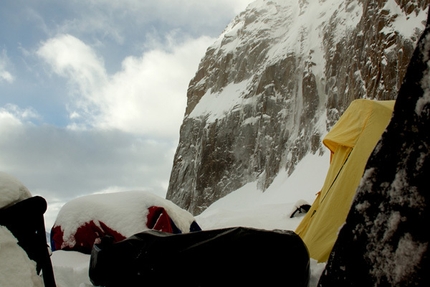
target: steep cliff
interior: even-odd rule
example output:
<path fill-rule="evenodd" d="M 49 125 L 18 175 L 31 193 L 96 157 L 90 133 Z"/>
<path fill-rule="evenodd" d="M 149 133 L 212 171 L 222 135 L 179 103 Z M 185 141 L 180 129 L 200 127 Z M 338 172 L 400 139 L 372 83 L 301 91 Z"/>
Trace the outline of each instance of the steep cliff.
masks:
<path fill-rule="evenodd" d="M 396 95 L 417 40 L 424 27 L 429 1 L 378 0 L 327 0 L 323 1 L 291 0 L 264 1 L 257 0 L 231 22 L 215 43 L 209 47 L 189 85 L 187 106 L 180 134 L 180 140 L 174 160 L 167 198 L 196 215 L 200 213 L 213 202 L 249 182 L 258 181 L 260 189 L 264 191 L 279 172 L 291 173 L 297 164 L 307 153 L 322 153 L 321 138 L 336 121 L 352 100 L 357 98 L 394 99 Z"/>

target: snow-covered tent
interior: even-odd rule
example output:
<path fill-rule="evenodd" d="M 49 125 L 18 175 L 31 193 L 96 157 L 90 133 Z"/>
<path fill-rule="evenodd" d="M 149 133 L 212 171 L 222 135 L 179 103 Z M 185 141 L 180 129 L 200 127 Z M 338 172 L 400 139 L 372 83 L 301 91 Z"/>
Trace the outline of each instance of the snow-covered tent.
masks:
<path fill-rule="evenodd" d="M 338 231 L 344 222 L 351 205 L 352 200 L 363 174 L 366 163 L 371 153 L 389 122 L 395 101 L 379 101 L 360 99 L 352 102 L 344 113 L 323 140 L 324 145 L 331 151 L 331 163 L 324 183 L 322 188 L 310 209 L 297 228 L 296 233 L 300 235 L 308 247 L 311 257 L 321 262 L 327 261 L 332 248 L 337 237 Z"/>
<path fill-rule="evenodd" d="M 128 191 L 115 193 L 90 195 L 77 198 L 66 203 L 59 212 L 51 232 L 51 250 L 72 250 L 90 254 L 94 243 L 99 243 L 102 237 L 107 235 L 112 236 L 115 242 L 120 241 L 137 233 L 150 229 L 171 233 L 185 233 L 200 230 L 200 228 L 191 214 L 171 202 L 153 194 L 142 191 Z"/>

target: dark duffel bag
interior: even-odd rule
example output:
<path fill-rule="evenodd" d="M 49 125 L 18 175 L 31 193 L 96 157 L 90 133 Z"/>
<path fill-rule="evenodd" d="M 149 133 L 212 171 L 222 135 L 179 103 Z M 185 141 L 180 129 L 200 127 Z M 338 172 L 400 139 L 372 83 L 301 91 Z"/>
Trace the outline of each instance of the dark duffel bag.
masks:
<path fill-rule="evenodd" d="M 164 233 L 152 230 L 142 232 L 117 243 L 112 243 L 108 238 L 104 238 L 100 244 L 94 245 L 91 256 L 89 274 L 92 283 L 97 286 L 175 286 L 179 284 L 186 286 L 254 286 L 262 284 L 266 286 L 282 286 L 307 287 L 309 279 L 309 255 L 306 247 L 300 237 L 291 231 L 269 231 L 250 228 L 237 227 L 180 234 Z"/>

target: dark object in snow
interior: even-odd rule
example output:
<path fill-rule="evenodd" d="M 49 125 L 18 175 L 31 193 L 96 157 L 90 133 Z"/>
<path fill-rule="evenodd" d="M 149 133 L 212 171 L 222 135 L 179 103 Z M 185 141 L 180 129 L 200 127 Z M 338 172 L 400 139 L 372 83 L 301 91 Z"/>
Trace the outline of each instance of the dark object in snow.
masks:
<path fill-rule="evenodd" d="M 429 249 L 430 236 L 427 228 L 430 223 L 430 97 L 430 29 L 428 20 L 426 28 L 417 45 L 398 95 L 391 121 L 368 161 L 363 178 L 359 186 L 345 224 L 340 232 L 318 286 L 430 286 L 430 275 L 428 271 L 430 254 Z"/>
<path fill-rule="evenodd" d="M 296 207 L 295 211 L 290 215 L 290 218 L 293 218 L 296 214 L 297 213 L 301 213 L 299 214 L 306 213 L 310 210 L 311 205 L 307 204 L 301 204 L 301 205 Z"/>
<path fill-rule="evenodd" d="M 21 201 L 15 204 L 2 209 L 0 209 L 0 225 L 6 226 L 11 233 L 17 238 L 19 244 L 26 252 L 29 258 L 35 261 L 37 265 L 37 273 L 42 272 L 45 287 L 56 287 L 51 261 L 49 255 L 46 237 L 43 215 L 48 207 L 45 199 L 39 196 L 35 196 Z"/>
<path fill-rule="evenodd" d="M 137 234 L 119 243 L 112 243 L 108 238 L 104 238 L 101 244 L 95 244 L 91 255 L 89 275 L 92 283 L 97 286 L 170 286 L 183 285 L 191 287 L 196 286 L 254 286 L 262 284 L 264 286 L 284 286 L 307 287 L 309 279 L 309 257 L 307 249 L 298 235 L 291 231 L 268 231 L 249 228 L 238 227 L 215 230 L 202 231 L 176 235 L 152 230 Z"/>

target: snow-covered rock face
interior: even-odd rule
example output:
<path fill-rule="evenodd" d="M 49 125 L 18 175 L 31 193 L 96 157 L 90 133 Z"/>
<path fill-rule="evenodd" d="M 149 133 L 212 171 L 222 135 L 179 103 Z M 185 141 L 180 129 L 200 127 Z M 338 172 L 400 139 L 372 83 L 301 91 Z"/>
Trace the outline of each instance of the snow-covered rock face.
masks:
<path fill-rule="evenodd" d="M 394 99 L 396 95 L 417 40 L 424 27 L 427 11 L 428 1 L 374 0 L 328 0 L 324 1 L 288 0 L 267 1 L 259 0 L 249 5 L 247 9 L 233 20 L 214 44 L 209 48 L 189 86 L 187 107 L 180 134 L 180 140 L 174 161 L 167 198 L 196 215 L 200 213 L 213 202 L 249 182 L 258 180 L 262 190 L 266 189 L 280 170 L 293 171 L 297 163 L 308 153 L 319 153 L 322 149 L 321 140 L 327 129 L 333 125 L 352 100 L 358 98 Z"/>

